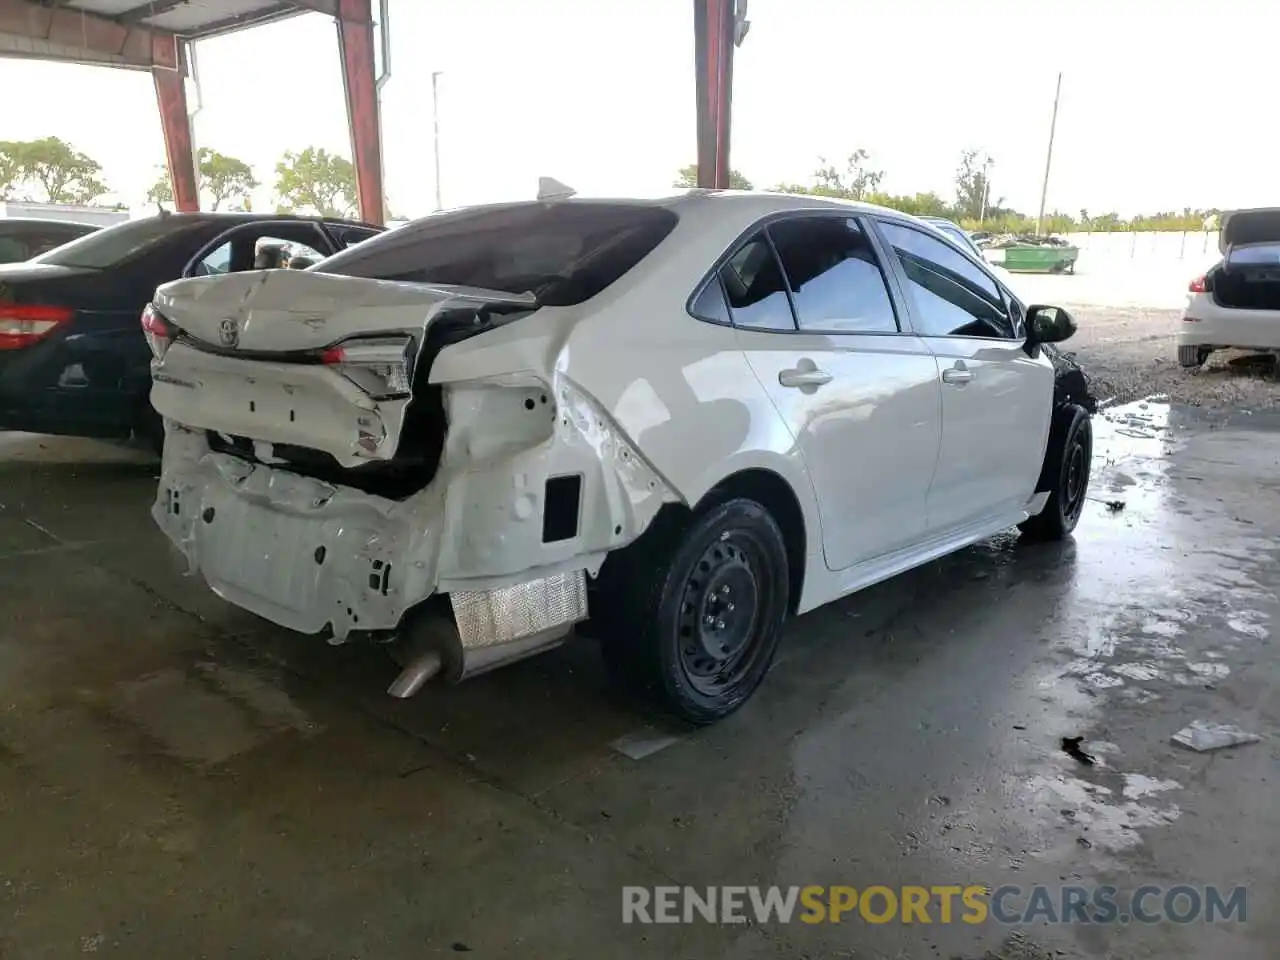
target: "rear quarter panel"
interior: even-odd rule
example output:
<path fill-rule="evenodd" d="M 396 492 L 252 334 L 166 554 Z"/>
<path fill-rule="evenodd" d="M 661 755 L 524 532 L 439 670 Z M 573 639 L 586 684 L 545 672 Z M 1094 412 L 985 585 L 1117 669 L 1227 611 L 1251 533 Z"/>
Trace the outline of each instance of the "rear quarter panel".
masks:
<path fill-rule="evenodd" d="M 569 336 L 563 356 L 567 374 L 600 402 L 649 462 L 691 507 L 728 477 L 750 468 L 775 472 L 792 488 L 804 515 L 809 544 L 820 543 L 814 490 L 794 439 L 743 355 L 732 328 L 697 320 L 687 312 L 687 301 L 716 259 L 741 233 L 744 225 L 716 220 L 704 230 L 699 223 L 684 224 L 645 261 L 588 305 Z"/>

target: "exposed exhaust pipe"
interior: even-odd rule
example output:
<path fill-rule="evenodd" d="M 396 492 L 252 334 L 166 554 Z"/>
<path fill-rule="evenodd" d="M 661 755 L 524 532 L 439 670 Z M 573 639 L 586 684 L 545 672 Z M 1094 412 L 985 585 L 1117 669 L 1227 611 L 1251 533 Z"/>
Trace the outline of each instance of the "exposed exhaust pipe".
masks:
<path fill-rule="evenodd" d="M 391 696 L 402 699 L 412 697 L 432 678 L 442 674 L 451 684 L 559 646 L 587 614 L 585 571 L 577 570 L 490 591 L 451 593 L 452 618 L 424 604 L 411 611 L 388 650 L 403 669 L 387 690 Z"/>
<path fill-rule="evenodd" d="M 408 661 L 388 689 L 388 694 L 395 698 L 406 699 L 413 697 L 428 681 L 439 673 L 443 666 L 443 658 L 439 651 L 430 649 L 421 652 Z"/>

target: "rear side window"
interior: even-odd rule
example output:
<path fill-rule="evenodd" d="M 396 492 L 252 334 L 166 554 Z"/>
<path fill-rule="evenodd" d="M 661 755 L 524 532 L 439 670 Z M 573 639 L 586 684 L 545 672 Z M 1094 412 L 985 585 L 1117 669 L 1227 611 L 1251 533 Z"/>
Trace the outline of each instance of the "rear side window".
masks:
<path fill-rule="evenodd" d="M 503 205 L 432 216 L 361 242 L 315 265 L 314 270 L 330 274 L 430 284 L 469 286 L 511 293 L 533 292 L 542 304 L 564 306 L 584 302 L 610 286 L 645 258 L 674 228 L 678 219 L 672 211 L 658 207 L 602 202 L 563 202 Z"/>
<path fill-rule="evenodd" d="M 1257 244 L 1243 247 L 1234 247 L 1229 250 L 1227 261 L 1229 265 L 1248 266 L 1275 266 L 1280 265 L 1280 244 Z"/>
<path fill-rule="evenodd" d="M 748 329 L 782 331 L 795 331 L 795 324 L 782 273 L 769 241 L 764 235 L 758 235 L 736 251 L 722 267 L 720 273 L 734 326 Z"/>
<path fill-rule="evenodd" d="M 899 330 L 885 278 L 866 233 L 854 219 L 809 217 L 785 221 L 770 226 L 769 230 L 790 287 L 799 329 L 806 331 L 836 333 L 895 333 Z"/>
<path fill-rule="evenodd" d="M 713 276 L 695 300 L 692 309 L 693 315 L 701 319 L 723 324 L 729 324 L 731 320 L 727 303 L 722 286 L 718 278 Z"/>
<path fill-rule="evenodd" d="M 7 225 L 0 221 L 0 262 L 20 262 L 36 257 L 92 231 L 92 227 L 80 227 L 72 225 L 65 227 L 54 225 L 35 227 L 20 226 L 9 232 L 3 232 L 2 228 Z"/>
<path fill-rule="evenodd" d="M 993 279 L 948 244 L 919 230 L 896 223 L 880 221 L 881 228 L 897 256 L 907 280 L 919 333 L 924 336 L 951 336 L 997 338 L 1012 338 L 1016 335 L 1002 293 Z"/>
<path fill-rule="evenodd" d="M 189 231 L 194 235 L 209 231 L 208 221 L 185 218 L 179 215 L 165 215 L 130 221 L 95 231 L 51 250 L 35 258 L 36 262 L 72 267 L 99 269 L 115 266 L 173 236 Z"/>

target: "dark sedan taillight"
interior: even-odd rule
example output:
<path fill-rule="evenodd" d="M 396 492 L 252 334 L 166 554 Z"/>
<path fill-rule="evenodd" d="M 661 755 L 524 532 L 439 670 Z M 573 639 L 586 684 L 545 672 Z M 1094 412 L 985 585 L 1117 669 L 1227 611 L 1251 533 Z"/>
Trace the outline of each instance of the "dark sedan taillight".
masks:
<path fill-rule="evenodd" d="M 0 351 L 23 349 L 36 343 L 54 331 L 59 325 L 71 321 L 74 311 L 65 307 L 31 304 L 0 303 Z"/>
<path fill-rule="evenodd" d="M 141 325 L 153 355 L 157 359 L 162 359 L 173 339 L 174 330 L 165 317 L 157 311 L 153 304 L 148 303 L 141 314 Z"/>

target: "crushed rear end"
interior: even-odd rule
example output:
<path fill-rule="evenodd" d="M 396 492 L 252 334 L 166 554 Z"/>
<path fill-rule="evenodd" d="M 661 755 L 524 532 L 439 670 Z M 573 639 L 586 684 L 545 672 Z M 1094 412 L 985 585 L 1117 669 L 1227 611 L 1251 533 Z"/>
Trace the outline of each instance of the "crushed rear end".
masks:
<path fill-rule="evenodd" d="M 309 271 L 262 271 L 176 282 L 161 288 L 142 322 L 154 351 L 152 403 L 166 421 L 167 437 L 154 518 L 190 564 L 220 596 L 279 625 L 339 642 L 358 635 L 410 643 L 418 676 L 443 668 L 458 678 L 555 644 L 586 614 L 586 581 L 609 551 L 636 538 L 671 492 L 596 403 L 561 372 L 555 318 L 542 316 L 532 295 L 335 276 Z M 441 373 L 438 359 L 448 348 L 506 327 L 502 342 Z M 418 683 L 407 682 L 397 692 L 411 694 Z"/>

